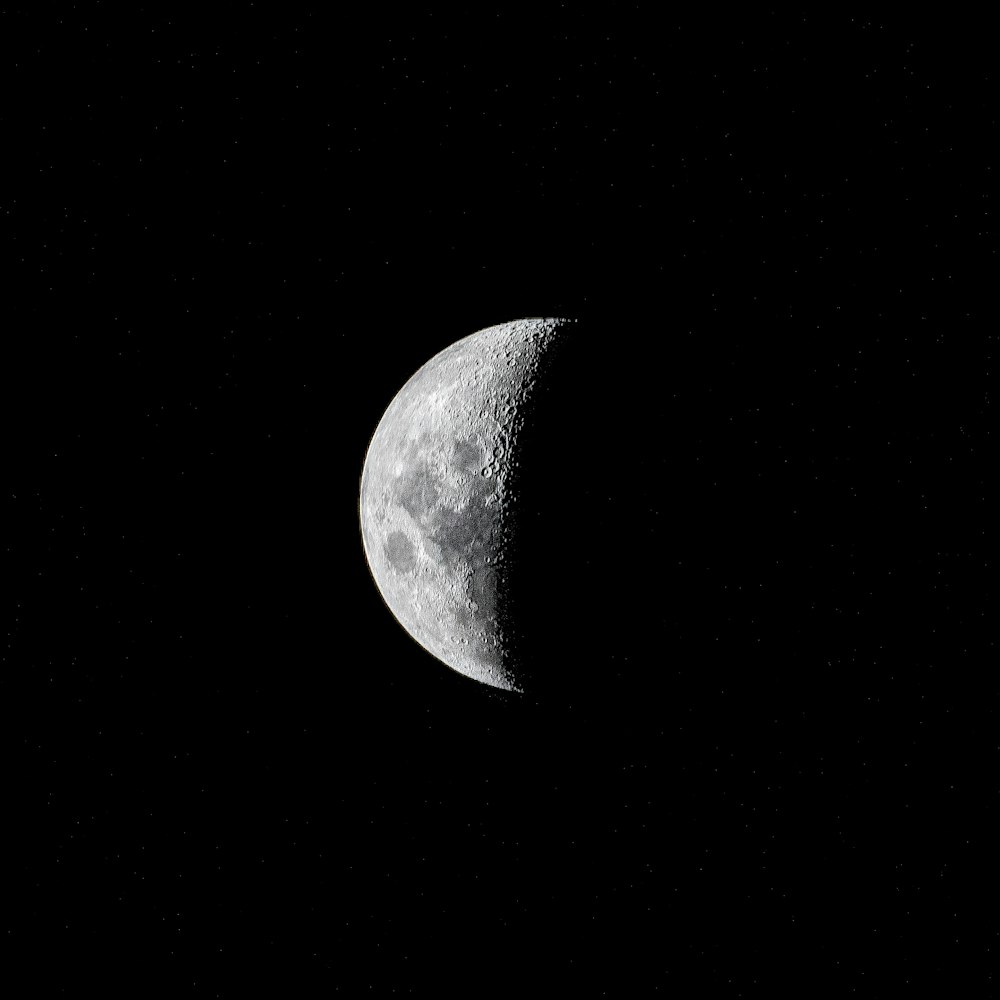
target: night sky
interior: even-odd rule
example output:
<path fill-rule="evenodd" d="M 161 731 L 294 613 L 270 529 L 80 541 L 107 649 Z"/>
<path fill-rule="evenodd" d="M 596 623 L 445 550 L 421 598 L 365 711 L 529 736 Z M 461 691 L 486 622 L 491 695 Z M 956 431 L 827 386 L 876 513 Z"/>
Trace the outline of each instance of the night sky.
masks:
<path fill-rule="evenodd" d="M 935 19 L 716 11 L 661 21 L 659 5 L 535 5 L 528 17 L 477 5 L 470 11 L 228 3 L 188 12 L 98 3 L 1 10 L 4 152 L 0 398 L 3 408 L 1 705 L 6 743 L 4 975 L 31 977 L 23 996 L 309 996 L 402 993 L 478 996 L 497 990 L 616 996 L 995 996 L 1000 785 L 995 402 L 995 58 L 985 26 L 938 12 Z M 366 445 L 390 398 L 419 366 L 454 340 L 493 324 L 528 316 L 573 316 L 587 332 L 586 360 L 553 398 L 536 446 L 529 542 L 538 646 L 555 679 L 543 698 L 502 697 L 448 670 L 405 635 L 378 596 L 361 549 L 356 500 Z"/>

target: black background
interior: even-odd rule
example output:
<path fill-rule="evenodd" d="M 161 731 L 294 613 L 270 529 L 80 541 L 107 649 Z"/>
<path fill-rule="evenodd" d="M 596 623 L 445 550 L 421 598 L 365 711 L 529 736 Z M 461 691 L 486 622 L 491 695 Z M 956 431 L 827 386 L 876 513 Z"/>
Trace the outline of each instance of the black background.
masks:
<path fill-rule="evenodd" d="M 96 3 L 62 13 L 4 10 L 4 313 L 0 374 L 4 413 L 2 707 L 7 740 L 5 970 L 30 974 L 32 995 L 222 996 L 408 991 L 474 995 L 500 987 L 617 995 L 686 989 L 727 996 L 912 995 L 931 986 L 993 996 L 998 791 L 992 328 L 994 82 L 983 24 L 757 12 L 657 20 L 655 5 L 616 5 L 601 13 L 540 4 L 524 19 L 501 9 L 346 12 L 318 5 L 223 4 L 191 14 Z M 536 647 L 553 680 L 543 697 L 511 700 L 463 679 L 426 654 L 392 621 L 369 578 L 357 531 L 357 487 L 367 441 L 392 394 L 432 354 L 475 329 L 523 316 L 576 316 L 584 332 L 535 446 L 526 550 L 534 561 Z"/>

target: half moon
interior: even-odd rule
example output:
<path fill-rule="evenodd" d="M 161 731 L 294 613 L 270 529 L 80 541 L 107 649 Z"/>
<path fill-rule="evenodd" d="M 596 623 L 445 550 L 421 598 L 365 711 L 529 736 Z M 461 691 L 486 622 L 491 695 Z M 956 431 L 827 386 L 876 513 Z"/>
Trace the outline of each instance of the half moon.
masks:
<path fill-rule="evenodd" d="M 432 358 L 409 379 L 387 408 L 368 447 L 361 480 L 360 517 L 364 550 L 373 578 L 392 613 L 417 642 L 450 667 L 478 681 L 507 690 L 523 690 L 519 656 L 505 598 L 505 566 L 516 524 L 516 469 L 518 443 L 542 369 L 568 321 L 557 319 L 525 319 L 487 328 L 458 341 Z"/>

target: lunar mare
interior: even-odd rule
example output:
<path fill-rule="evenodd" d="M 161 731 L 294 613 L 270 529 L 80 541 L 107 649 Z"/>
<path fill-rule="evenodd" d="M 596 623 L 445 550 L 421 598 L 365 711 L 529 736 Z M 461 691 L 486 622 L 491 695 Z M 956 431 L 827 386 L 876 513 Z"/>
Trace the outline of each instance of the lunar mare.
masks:
<path fill-rule="evenodd" d="M 515 525 L 517 498 L 513 473 L 517 463 L 518 443 L 543 366 L 567 324 L 563 319 L 526 319 L 487 328 L 460 340 L 432 358 L 411 377 L 388 406 L 368 447 L 361 480 L 360 515 L 363 545 L 374 580 L 392 613 L 415 640 L 447 665 L 476 680 L 507 690 L 521 690 L 517 652 L 505 612 L 504 575 Z"/>

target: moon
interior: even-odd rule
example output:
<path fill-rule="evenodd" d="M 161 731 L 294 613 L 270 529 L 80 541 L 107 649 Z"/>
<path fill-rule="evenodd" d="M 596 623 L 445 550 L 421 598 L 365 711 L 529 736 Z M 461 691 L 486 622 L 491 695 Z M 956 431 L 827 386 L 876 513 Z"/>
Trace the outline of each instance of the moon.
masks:
<path fill-rule="evenodd" d="M 565 319 L 523 319 L 487 328 L 461 339 L 430 359 L 403 386 L 382 416 L 367 450 L 361 480 L 359 511 L 364 550 L 372 576 L 388 608 L 413 639 L 448 666 L 473 679 L 503 690 L 524 691 L 522 665 L 505 596 L 505 572 L 517 528 L 517 474 L 519 437 L 529 418 L 533 394 L 569 324 Z"/>

